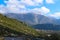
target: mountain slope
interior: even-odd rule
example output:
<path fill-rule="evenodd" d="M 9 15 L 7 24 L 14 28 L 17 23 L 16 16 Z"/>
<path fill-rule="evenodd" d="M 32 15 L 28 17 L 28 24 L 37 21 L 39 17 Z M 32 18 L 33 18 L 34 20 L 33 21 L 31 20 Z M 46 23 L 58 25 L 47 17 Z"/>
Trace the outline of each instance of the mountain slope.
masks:
<path fill-rule="evenodd" d="M 31 35 L 38 36 L 39 35 L 37 31 L 35 31 L 35 30 L 24 23 L 20 21 L 14 20 L 16 19 L 7 18 L 7 17 L 0 14 L 0 26 L 1 24 L 0 28 L 2 26 L 4 28 L 6 28 L 17 31 L 18 32 Z"/>
<path fill-rule="evenodd" d="M 53 20 L 43 15 L 40 15 L 32 13 L 20 14 L 9 13 L 7 14 L 3 14 L 6 15 L 8 17 L 12 18 L 26 22 L 28 24 L 34 25 L 37 24 L 41 24 L 50 23 L 54 23 Z"/>

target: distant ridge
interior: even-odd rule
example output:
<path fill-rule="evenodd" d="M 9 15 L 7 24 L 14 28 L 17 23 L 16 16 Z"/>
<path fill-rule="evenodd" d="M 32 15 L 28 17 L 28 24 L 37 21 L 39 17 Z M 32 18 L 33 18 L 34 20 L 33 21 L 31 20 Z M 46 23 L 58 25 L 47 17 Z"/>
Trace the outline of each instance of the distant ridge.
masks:
<path fill-rule="evenodd" d="M 45 30 L 51 30 L 56 31 L 60 31 L 60 25 L 50 24 L 39 24 L 32 26 L 36 29 Z"/>

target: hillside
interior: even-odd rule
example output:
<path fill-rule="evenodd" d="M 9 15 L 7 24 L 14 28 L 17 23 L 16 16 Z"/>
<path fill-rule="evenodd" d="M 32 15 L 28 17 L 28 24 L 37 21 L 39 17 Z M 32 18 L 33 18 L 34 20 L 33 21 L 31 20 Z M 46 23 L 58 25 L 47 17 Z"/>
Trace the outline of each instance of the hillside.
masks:
<path fill-rule="evenodd" d="M 30 40 L 31 39 L 31 40 L 42 40 L 42 39 L 45 39 L 46 40 L 48 38 L 48 40 L 51 39 L 53 40 L 55 37 L 58 38 L 60 40 L 60 33 L 59 34 L 55 34 L 55 33 L 52 34 L 51 32 L 50 34 L 52 37 L 48 37 L 48 34 L 43 31 L 41 32 L 41 31 L 39 31 L 38 32 L 33 28 L 31 26 L 29 26 L 23 22 L 19 21 L 16 20 L 16 19 L 8 18 L 8 17 L 4 16 L 2 14 L 0 14 L 0 38 L 1 36 L 9 36 L 10 37 L 10 36 L 19 36 L 24 38 L 27 38 L 25 40 L 29 39 Z M 49 25 L 45 24 L 44 25 L 43 24 L 39 26 L 38 25 L 34 25 L 34 27 L 36 26 L 36 28 L 38 28 L 43 26 L 44 29 L 46 27 L 48 28 L 48 26 L 50 27 L 50 24 Z M 40 39 L 41 37 L 42 39 Z M 51 26 L 52 27 L 52 25 Z M 60 30 L 60 28 L 59 29 Z M 55 35 L 57 35 L 55 36 Z M 52 37 L 54 37 L 52 38 Z M 46 26 L 45 26 L 46 25 Z M 54 27 L 55 28 L 55 27 Z M 57 37 L 56 36 L 57 36 Z M 3 38 L 4 39 L 4 38 Z"/>
<path fill-rule="evenodd" d="M 60 25 L 50 24 L 38 24 L 33 26 L 35 29 L 46 30 L 58 31 L 60 31 Z"/>
<path fill-rule="evenodd" d="M 14 13 L 8 13 L 10 14 L 6 13 L 8 14 L 3 14 L 6 15 L 8 17 L 13 18 L 18 20 L 23 21 L 30 25 L 42 24 L 49 23 L 54 23 L 54 19 L 53 21 L 52 19 L 47 17 L 43 15 L 40 15 L 32 13 L 20 14 L 15 13 L 17 14 Z"/>
<path fill-rule="evenodd" d="M 5 16 L 16 19 L 20 21 L 24 21 L 26 23 L 30 25 L 43 24 L 49 24 L 49 23 L 53 24 L 60 25 L 60 19 L 55 19 L 57 18 L 50 17 L 43 15 L 39 14 L 41 15 L 35 14 L 31 12 L 32 13 L 21 14 L 23 13 L 19 14 L 15 13 L 17 14 L 14 13 L 8 13 L 4 14 Z"/>
<path fill-rule="evenodd" d="M 18 21 L 14 19 L 9 18 L 0 14 L 0 29 L 0 33 L 4 33 L 2 32 L 4 31 L 6 33 L 8 33 L 6 32 L 4 30 L 7 30 L 8 32 L 17 33 L 15 32 L 19 33 L 22 33 L 26 35 L 28 35 L 39 36 L 38 32 L 34 29 L 31 27 L 30 27 L 23 22 L 19 21 Z M 10 29 L 11 30 L 9 30 L 9 29 Z M 3 31 L 2 31 L 1 30 L 3 30 Z M 12 32 L 12 31 L 13 31 L 14 32 Z"/>

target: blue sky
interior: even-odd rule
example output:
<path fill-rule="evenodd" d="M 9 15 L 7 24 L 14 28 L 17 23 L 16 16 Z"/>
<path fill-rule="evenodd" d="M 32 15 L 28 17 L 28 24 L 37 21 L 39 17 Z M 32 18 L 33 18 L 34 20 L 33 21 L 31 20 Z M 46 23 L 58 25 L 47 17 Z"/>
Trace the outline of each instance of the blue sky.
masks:
<path fill-rule="evenodd" d="M 0 12 L 3 13 L 18 13 L 25 14 L 29 12 L 32 12 L 36 14 L 40 14 L 45 15 L 50 17 L 54 17 L 59 19 L 60 17 L 60 0 L 7 0 L 9 1 L 5 0 L 0 0 Z"/>

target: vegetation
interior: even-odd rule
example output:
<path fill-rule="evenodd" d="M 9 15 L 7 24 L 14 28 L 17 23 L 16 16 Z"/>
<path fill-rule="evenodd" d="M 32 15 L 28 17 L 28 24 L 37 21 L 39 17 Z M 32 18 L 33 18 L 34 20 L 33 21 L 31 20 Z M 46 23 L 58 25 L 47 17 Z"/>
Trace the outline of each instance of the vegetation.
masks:
<path fill-rule="evenodd" d="M 16 19 L 12 19 L 2 15 L 1 13 L 0 16 L 0 37 L 3 36 L 24 36 L 28 38 L 25 40 L 31 40 L 31 38 L 34 40 L 36 40 L 40 38 L 42 38 L 46 40 L 60 40 L 60 34 L 56 33 L 58 34 L 54 33 L 53 34 L 51 33 L 49 34 L 52 36 L 48 36 L 48 34 L 44 32 L 41 32 L 37 31 L 33 28 L 24 23 L 25 22 L 17 21 Z M 3 40 L 3 38 L 1 39 Z M 44 26 L 44 25 L 43 24 L 43 26 Z"/>
<path fill-rule="evenodd" d="M 16 33 L 22 33 L 26 35 L 27 35 L 39 36 L 39 34 L 36 30 L 31 27 L 30 27 L 23 22 L 17 21 L 16 19 L 12 19 L 2 15 L 1 13 L 0 16 L 0 30 L 2 29 L 3 31 L 0 31 L 0 33 L 1 35 L 3 32 L 4 30 L 8 30 L 8 32 L 9 32 L 14 31 L 12 33 L 18 32 Z M 9 30 L 10 28 L 10 31 Z M 6 32 L 5 31 L 5 33 L 6 33 Z M 1 33 L 1 32 L 2 32 L 2 33 Z"/>

